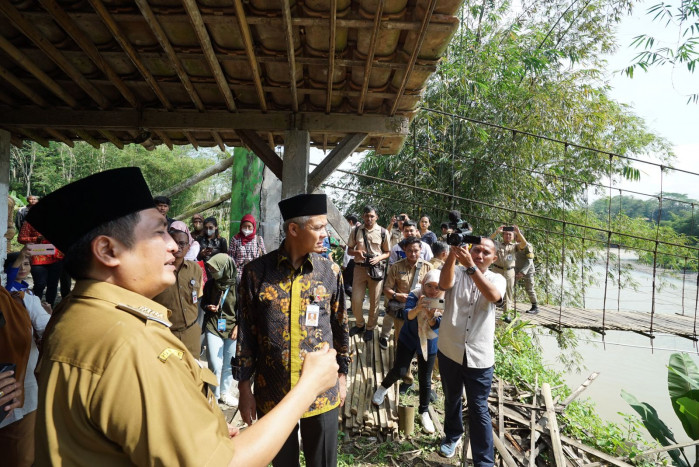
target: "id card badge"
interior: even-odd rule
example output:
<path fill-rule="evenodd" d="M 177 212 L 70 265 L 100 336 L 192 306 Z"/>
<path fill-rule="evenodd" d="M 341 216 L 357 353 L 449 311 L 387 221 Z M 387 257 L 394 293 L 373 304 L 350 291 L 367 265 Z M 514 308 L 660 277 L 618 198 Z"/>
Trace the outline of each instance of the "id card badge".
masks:
<path fill-rule="evenodd" d="M 197 292 L 193 290 L 191 293 L 192 298 L 192 302 L 193 304 L 197 304 L 198 302 L 198 297 Z"/>
<path fill-rule="evenodd" d="M 320 307 L 316 304 L 309 304 L 306 309 L 306 315 L 305 326 L 314 327 L 318 327 Z"/>
<path fill-rule="evenodd" d="M 219 318 L 217 321 L 217 330 L 220 332 L 225 332 L 226 330 L 226 319 L 223 318 Z"/>

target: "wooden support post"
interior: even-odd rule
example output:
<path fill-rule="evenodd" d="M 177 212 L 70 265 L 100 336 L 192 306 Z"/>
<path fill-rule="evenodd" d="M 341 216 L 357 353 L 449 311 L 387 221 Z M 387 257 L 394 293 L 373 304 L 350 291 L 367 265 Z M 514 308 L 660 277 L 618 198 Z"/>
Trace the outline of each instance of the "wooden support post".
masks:
<path fill-rule="evenodd" d="M 8 226 L 8 207 L 7 198 L 9 191 L 10 157 L 10 132 L 0 129 L 0 200 L 3 200 L 0 203 L 0 231 L 3 235 L 7 232 Z M 7 253 L 8 242 L 4 240 L 0 242 L 0 261 L 4 263 Z M 2 283 L 5 283 L 5 275 L 2 271 Z"/>
<path fill-rule="evenodd" d="M 297 130 L 295 129 L 286 131 L 282 173 L 282 200 L 303 193 L 308 193 L 308 175 L 310 151 L 310 133 L 306 130 Z"/>
<path fill-rule="evenodd" d="M 546 414 L 548 421 L 548 427 L 550 432 L 551 442 L 553 449 L 555 464 L 558 467 L 565 467 L 566 464 L 564 455 L 562 451 L 561 440 L 552 398 L 550 385 L 547 383 L 542 383 L 542 392 L 546 407 Z"/>

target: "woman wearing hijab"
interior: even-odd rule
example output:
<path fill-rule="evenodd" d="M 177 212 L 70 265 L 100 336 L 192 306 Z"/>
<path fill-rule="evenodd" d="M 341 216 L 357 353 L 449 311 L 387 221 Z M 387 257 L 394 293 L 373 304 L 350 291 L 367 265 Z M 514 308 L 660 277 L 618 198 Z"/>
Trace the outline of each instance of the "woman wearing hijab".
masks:
<path fill-rule="evenodd" d="M 226 239 L 220 236 L 217 221 L 214 217 L 209 217 L 204 220 L 204 228 L 202 236 L 198 237 L 197 240 L 201 248 L 197 258 L 206 262 L 213 256 L 220 253 L 226 253 L 228 249 Z"/>
<path fill-rule="evenodd" d="M 195 241 L 189 229 L 185 223 L 181 221 L 173 221 L 168 230 L 174 230 L 186 233 L 188 239 L 189 245 L 189 249 L 185 255 L 184 260 L 193 261 L 197 262 L 197 257 L 200 250 L 200 246 L 198 242 Z"/>
<path fill-rule="evenodd" d="M 235 354 L 238 327 L 235 309 L 236 299 L 236 269 L 231 258 L 226 253 L 220 253 L 211 257 L 206 263 L 210 279 L 205 285 L 202 300 L 202 307 L 205 312 L 204 323 L 207 361 L 209 366 L 219 380 L 219 386 L 214 388 L 214 393 L 220 402 L 229 406 L 238 406 L 238 398 L 229 392 L 233 383 L 231 361 Z"/>
<path fill-rule="evenodd" d="M 191 230 L 192 235 L 195 239 L 203 235 L 204 231 L 204 217 L 198 213 L 193 215 L 191 219 L 192 231 Z"/>
<path fill-rule="evenodd" d="M 437 352 L 438 329 L 440 324 L 443 307 L 443 300 L 441 309 L 434 307 L 436 301 L 444 297 L 444 292 L 438 288 L 441 270 L 430 270 L 423 279 L 420 286 L 416 287 L 408 296 L 402 318 L 406 320 L 399 335 L 394 366 L 388 373 L 381 384 L 373 395 L 372 402 L 376 405 L 383 403 L 386 394 L 392 385 L 408 373 L 414 354 L 418 354 L 419 412 L 424 431 L 428 433 L 434 433 L 435 429 L 428 412 L 431 390 L 431 378 Z"/>
<path fill-rule="evenodd" d="M 256 220 L 251 214 L 246 214 L 241 220 L 239 233 L 232 238 L 228 252 L 229 256 L 232 258 L 237 270 L 237 278 L 239 284 L 244 266 L 251 261 L 267 253 L 266 252 L 262 237 L 257 235 Z"/>

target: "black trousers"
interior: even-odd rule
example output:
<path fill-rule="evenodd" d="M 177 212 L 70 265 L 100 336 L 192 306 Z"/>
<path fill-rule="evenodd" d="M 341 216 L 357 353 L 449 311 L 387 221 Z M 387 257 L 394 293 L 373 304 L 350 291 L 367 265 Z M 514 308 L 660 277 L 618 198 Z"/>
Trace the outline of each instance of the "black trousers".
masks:
<path fill-rule="evenodd" d="M 301 436 L 306 464 L 309 467 L 335 467 L 337 463 L 338 410 L 336 408 L 328 412 L 310 417 L 301 419 L 272 462 L 274 467 L 298 467 L 300 455 L 298 434 L 300 425 Z"/>
<path fill-rule="evenodd" d="M 45 302 L 46 301 L 53 307 L 57 294 L 59 280 L 62 268 L 62 260 L 51 264 L 41 265 L 35 265 L 31 266 L 31 273 L 34 284 L 33 289 L 33 294 L 42 299 L 45 290 L 46 292 Z"/>
<path fill-rule="evenodd" d="M 342 272 L 343 282 L 345 290 L 345 293 L 351 297 L 355 264 L 354 260 L 350 260 L 344 271 Z"/>
<path fill-rule="evenodd" d="M 428 355 L 427 361 L 418 355 L 419 408 L 417 413 L 423 413 L 428 411 L 431 389 L 431 379 L 435 361 L 436 354 Z M 406 376 L 410 370 L 411 361 L 416 353 L 410 349 L 399 340 L 397 345 L 396 356 L 393 368 L 387 374 L 381 384 L 384 388 L 388 389 L 400 379 Z"/>

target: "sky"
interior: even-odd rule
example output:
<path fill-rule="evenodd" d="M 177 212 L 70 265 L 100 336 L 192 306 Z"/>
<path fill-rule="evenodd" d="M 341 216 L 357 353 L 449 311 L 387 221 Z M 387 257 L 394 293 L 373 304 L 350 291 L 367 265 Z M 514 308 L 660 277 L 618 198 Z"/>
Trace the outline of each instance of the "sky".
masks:
<path fill-rule="evenodd" d="M 615 54 L 608 57 L 608 76 L 611 87 L 611 97 L 620 102 L 630 105 L 636 114 L 644 119 L 649 129 L 666 138 L 673 146 L 676 158 L 672 166 L 699 173 L 699 104 L 687 103 L 687 94 L 699 93 L 699 69 L 692 75 L 685 66 L 674 68 L 667 66 L 651 68 L 647 73 L 637 69 L 632 79 L 618 72 L 632 62 L 638 51 L 631 46 L 634 37 L 644 33 L 652 35 L 659 39 L 661 45 L 671 45 L 676 42 L 678 28 L 666 27 L 664 21 L 652 22 L 652 15 L 646 15 L 646 10 L 660 0 L 648 0 L 638 4 L 631 15 L 623 19 L 617 31 L 619 47 Z M 663 190 L 687 194 L 690 198 L 699 199 L 699 176 L 671 172 L 663 176 Z M 660 170 L 644 164 L 637 164 L 642 173 L 640 182 L 622 184 L 621 188 L 647 193 L 660 193 Z"/>

